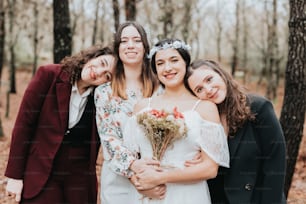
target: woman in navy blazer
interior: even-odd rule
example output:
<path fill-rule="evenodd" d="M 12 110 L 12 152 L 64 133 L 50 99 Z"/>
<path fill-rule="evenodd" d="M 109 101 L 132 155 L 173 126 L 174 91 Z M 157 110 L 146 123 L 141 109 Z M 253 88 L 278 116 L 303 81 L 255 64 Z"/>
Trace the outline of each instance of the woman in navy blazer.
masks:
<path fill-rule="evenodd" d="M 272 104 L 265 98 L 258 96 L 249 94 L 245 94 L 242 88 L 225 70 L 221 69 L 216 62 L 208 60 L 196 60 L 190 66 L 187 75 L 185 79 L 185 83 L 195 95 L 202 99 L 210 100 L 217 104 L 223 126 L 228 135 L 228 142 L 230 153 L 230 169 L 220 167 L 216 178 L 208 181 L 212 203 L 227 203 L 232 204 L 247 203 L 258 204 L 287 203 L 283 192 L 286 164 L 286 159 L 285 142 L 281 126 L 275 114 Z M 186 165 L 192 165 L 196 161 L 188 161 Z"/>
<path fill-rule="evenodd" d="M 113 51 L 107 47 L 94 46 L 73 56 L 64 58 L 60 64 L 53 64 L 40 67 L 28 86 L 23 97 L 13 130 L 9 157 L 5 174 L 8 178 L 6 189 L 6 194 L 15 198 L 16 202 L 27 203 L 81 203 L 96 203 L 97 193 L 96 160 L 100 143 L 97 132 L 93 99 L 93 88 L 110 80 L 114 69 L 114 60 Z"/>

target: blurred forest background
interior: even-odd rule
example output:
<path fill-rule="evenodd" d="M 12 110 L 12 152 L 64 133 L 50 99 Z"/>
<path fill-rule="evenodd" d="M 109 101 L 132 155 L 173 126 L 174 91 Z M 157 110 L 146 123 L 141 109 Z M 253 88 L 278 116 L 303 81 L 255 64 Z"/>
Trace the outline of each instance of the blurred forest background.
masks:
<path fill-rule="evenodd" d="M 302 152 L 303 131 L 305 124 L 306 84 L 305 50 L 306 44 L 306 1 L 292 0 L 159 0 L 152 1 L 143 0 L 1 0 L 0 5 L 0 110 L 0 144 L 2 148 L 0 171 L 0 185 L 5 185 L 5 180 L 2 174 L 7 160 L 10 138 L 10 134 L 23 92 L 29 81 L 40 65 L 48 63 L 57 63 L 65 56 L 73 54 L 94 44 L 112 45 L 113 35 L 119 24 L 127 20 L 135 20 L 145 27 L 151 46 L 161 38 L 172 37 L 182 39 L 192 47 L 192 59 L 201 58 L 212 59 L 220 62 L 238 80 L 251 90 L 267 97 L 273 102 L 278 116 L 283 127 L 287 144 L 288 164 L 285 193 L 288 194 L 293 178 L 298 180 L 299 184 L 306 186 L 306 173 L 298 171 L 306 166 L 306 150 Z M 291 203 L 306 203 L 306 191 L 291 195 Z M 1 186 L 0 201 L 4 196 Z M 298 177 L 293 177 L 294 172 L 299 172 Z"/>

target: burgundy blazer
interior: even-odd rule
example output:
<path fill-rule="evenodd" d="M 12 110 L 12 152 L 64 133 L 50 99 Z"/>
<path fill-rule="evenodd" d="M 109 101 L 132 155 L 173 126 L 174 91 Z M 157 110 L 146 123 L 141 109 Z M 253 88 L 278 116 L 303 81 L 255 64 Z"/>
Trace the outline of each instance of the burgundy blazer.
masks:
<path fill-rule="evenodd" d="M 62 71 L 60 65 L 53 64 L 40 67 L 28 86 L 26 90 L 18 113 L 13 131 L 9 156 L 5 176 L 16 179 L 23 179 L 24 184 L 23 193 L 23 198 L 31 198 L 35 196 L 42 190 L 48 179 L 52 168 L 52 164 L 56 154 L 63 140 L 64 134 L 68 126 L 69 110 L 69 104 L 72 86 L 69 80 L 69 74 Z M 90 163 L 89 174 L 92 175 L 91 180 L 93 188 L 90 192 L 96 199 L 97 190 L 96 165 L 96 160 L 100 143 L 97 131 L 94 113 L 91 139 L 90 156 Z"/>

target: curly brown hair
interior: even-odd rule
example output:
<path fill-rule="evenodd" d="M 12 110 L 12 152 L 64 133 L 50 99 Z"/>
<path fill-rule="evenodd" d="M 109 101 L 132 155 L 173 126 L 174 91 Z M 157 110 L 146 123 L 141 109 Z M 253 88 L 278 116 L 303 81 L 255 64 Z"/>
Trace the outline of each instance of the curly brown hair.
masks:
<path fill-rule="evenodd" d="M 96 58 L 103 55 L 114 55 L 114 54 L 113 50 L 109 47 L 108 46 L 104 47 L 101 45 L 95 45 L 74 55 L 65 57 L 65 58 L 61 60 L 60 64 L 62 65 L 62 69 L 70 74 L 70 80 L 71 84 L 73 84 L 81 78 L 81 72 L 85 64 L 92 59 Z"/>
<path fill-rule="evenodd" d="M 193 73 L 197 69 L 201 67 L 201 69 L 210 69 L 219 74 L 224 81 L 226 85 L 227 89 L 227 94 L 224 101 L 217 105 L 218 109 L 220 115 L 225 115 L 227 124 L 229 128 L 229 136 L 234 136 L 238 129 L 242 127 L 244 123 L 248 120 L 255 120 L 255 114 L 251 112 L 251 110 L 247 94 L 245 93 L 245 89 L 226 71 L 219 66 L 219 64 L 214 61 L 210 60 L 203 60 L 202 59 L 193 61 L 187 70 L 184 81 L 186 87 L 193 93 L 191 89 L 188 84 L 188 79 Z"/>

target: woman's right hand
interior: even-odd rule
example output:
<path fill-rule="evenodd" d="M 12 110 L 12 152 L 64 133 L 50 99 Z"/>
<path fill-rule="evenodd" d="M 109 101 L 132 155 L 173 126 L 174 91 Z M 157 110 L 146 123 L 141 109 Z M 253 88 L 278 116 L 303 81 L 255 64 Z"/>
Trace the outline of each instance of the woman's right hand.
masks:
<path fill-rule="evenodd" d="M 136 173 L 142 172 L 144 169 L 148 168 L 152 168 L 152 166 L 158 167 L 159 165 L 160 167 L 160 162 L 156 160 L 152 159 L 145 158 L 143 159 L 138 159 L 133 162 L 130 167 L 131 170 Z"/>
<path fill-rule="evenodd" d="M 160 200 L 165 198 L 166 192 L 166 185 L 164 184 L 162 184 L 160 185 L 148 190 L 138 190 L 139 193 L 149 198 L 154 199 L 160 199 Z"/>
<path fill-rule="evenodd" d="M 17 202 L 20 202 L 21 198 L 21 195 L 23 187 L 23 180 L 19 179 L 15 179 L 9 178 L 8 179 L 6 187 L 6 194 L 7 196 L 15 198 L 16 203 Z"/>

